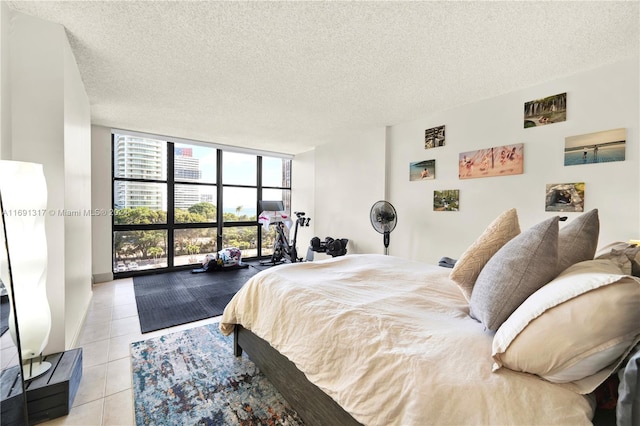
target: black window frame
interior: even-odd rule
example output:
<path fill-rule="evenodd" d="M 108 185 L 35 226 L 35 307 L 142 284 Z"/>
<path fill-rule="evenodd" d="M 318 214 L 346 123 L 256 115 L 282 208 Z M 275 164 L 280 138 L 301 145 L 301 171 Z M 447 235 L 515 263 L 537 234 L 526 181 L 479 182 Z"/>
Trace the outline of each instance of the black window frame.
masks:
<path fill-rule="evenodd" d="M 124 131 L 111 131 L 111 138 L 111 203 L 114 213 L 111 224 L 112 228 L 111 236 L 112 240 L 112 267 L 114 279 L 194 268 L 194 264 L 175 266 L 174 261 L 175 242 L 174 235 L 176 230 L 209 228 L 216 230 L 216 246 L 218 250 L 222 249 L 222 243 L 225 228 L 241 227 L 257 227 L 257 256 L 247 257 L 243 254 L 243 259 L 259 259 L 264 258 L 261 245 L 263 229 L 257 220 L 259 213 L 259 204 L 262 199 L 263 189 L 274 189 L 283 191 L 283 194 L 289 194 L 283 200 L 286 209 L 290 210 L 291 202 L 292 174 L 292 158 L 247 150 L 241 152 L 256 156 L 256 185 L 223 184 L 223 157 L 225 152 L 239 152 L 232 149 L 225 149 L 215 145 L 210 146 L 216 149 L 216 183 L 206 182 L 191 182 L 175 178 L 175 146 L 177 142 L 153 135 L 141 135 Z M 117 181 L 124 182 L 134 182 L 166 184 L 167 207 L 165 224 L 115 224 L 116 210 L 114 189 Z M 115 171 L 116 154 L 115 149 L 116 135 L 128 136 L 153 139 L 163 141 L 166 145 L 166 180 L 117 177 Z M 167 267 L 130 271 L 118 272 L 116 264 L 115 241 L 115 232 L 126 231 L 146 231 L 149 230 L 167 230 L 165 254 L 167 258 Z M 175 223 L 175 184 L 182 185 L 187 185 L 216 187 L 216 222 Z M 223 196 L 225 188 L 247 188 L 256 190 L 256 220 L 224 222 L 224 211 Z M 262 187 L 263 157 L 280 158 L 288 162 L 288 167 L 283 164 L 283 169 L 286 168 L 288 186 L 268 186 Z M 178 144 L 204 145 L 194 141 L 182 140 Z"/>

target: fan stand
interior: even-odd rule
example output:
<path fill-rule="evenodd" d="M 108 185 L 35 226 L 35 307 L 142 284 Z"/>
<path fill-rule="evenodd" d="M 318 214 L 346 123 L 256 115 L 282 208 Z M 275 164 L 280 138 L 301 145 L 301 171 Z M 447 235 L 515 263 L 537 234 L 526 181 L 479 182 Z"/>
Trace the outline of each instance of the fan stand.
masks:
<path fill-rule="evenodd" d="M 390 233 L 389 231 L 385 231 L 383 234 L 384 252 L 385 255 L 388 255 L 388 248 L 390 240 Z"/>

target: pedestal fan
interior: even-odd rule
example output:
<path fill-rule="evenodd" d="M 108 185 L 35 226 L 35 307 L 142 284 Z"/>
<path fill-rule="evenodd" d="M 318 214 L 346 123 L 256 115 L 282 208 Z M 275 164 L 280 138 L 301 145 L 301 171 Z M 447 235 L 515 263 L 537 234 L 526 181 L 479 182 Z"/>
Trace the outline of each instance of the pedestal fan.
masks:
<path fill-rule="evenodd" d="M 394 229 L 397 223 L 397 214 L 395 209 L 392 204 L 386 201 L 378 201 L 371 207 L 370 216 L 371 223 L 375 230 L 383 235 L 384 248 L 384 254 L 388 256 L 388 249 L 390 238 L 390 234 Z"/>

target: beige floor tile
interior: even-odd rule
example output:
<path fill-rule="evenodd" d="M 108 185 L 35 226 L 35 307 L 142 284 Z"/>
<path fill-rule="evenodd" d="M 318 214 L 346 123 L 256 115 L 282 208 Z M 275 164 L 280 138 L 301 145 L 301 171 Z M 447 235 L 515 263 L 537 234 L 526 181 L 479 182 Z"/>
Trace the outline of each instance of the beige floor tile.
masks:
<path fill-rule="evenodd" d="M 106 385 L 105 396 L 112 395 L 132 387 L 132 383 L 131 362 L 129 358 L 124 358 L 110 362 L 107 365 Z"/>
<path fill-rule="evenodd" d="M 107 363 L 108 361 L 109 345 L 110 343 L 108 339 L 98 341 L 89 343 L 81 345 L 82 349 L 83 367 L 89 367 Z"/>
<path fill-rule="evenodd" d="M 116 303 L 113 308 L 112 313 L 112 320 L 121 319 L 134 316 L 137 317 L 138 315 L 137 305 L 134 303 L 120 304 L 122 303 Z"/>
<path fill-rule="evenodd" d="M 114 287 L 115 286 L 104 283 L 100 283 L 93 285 L 92 289 L 94 296 L 100 296 L 113 297 L 114 293 Z"/>
<path fill-rule="evenodd" d="M 100 399 L 88 403 L 72 407 L 68 415 L 61 417 L 39 424 L 41 426 L 55 426 L 64 425 L 87 426 L 99 426 L 102 424 L 104 399 Z"/>
<path fill-rule="evenodd" d="M 120 284 L 116 286 L 114 292 L 114 301 L 116 304 L 121 303 L 127 304 L 128 303 L 135 303 L 135 294 L 132 281 L 128 282 L 130 283 Z"/>
<path fill-rule="evenodd" d="M 83 367 L 83 373 L 77 393 L 73 402 L 73 406 L 79 406 L 91 401 L 100 400 L 105 397 L 105 388 L 107 364 L 101 364 L 95 366 L 87 367 Z"/>
<path fill-rule="evenodd" d="M 133 396 L 131 388 L 127 390 L 105 397 L 103 426 L 129 426 L 134 425 L 135 420 L 134 419 Z"/>
<path fill-rule="evenodd" d="M 9 331 L 6 331 L 0 338 L 0 347 L 2 348 L 15 347 L 15 345 Z"/>
<path fill-rule="evenodd" d="M 120 319 L 113 320 L 111 324 L 111 338 L 136 333 L 140 333 L 140 325 L 139 320 L 137 316 L 133 317 L 129 317 Z"/>
<path fill-rule="evenodd" d="M 82 346 L 85 344 L 110 339 L 110 327 L 109 323 L 95 323 L 93 324 L 85 324 L 80 332 L 77 343 L 77 346 Z"/>
<path fill-rule="evenodd" d="M 0 355 L 0 368 L 4 369 L 10 366 L 19 364 L 18 357 L 18 353 L 17 348 L 12 339 L 9 330 L 2 335 L 0 339 L 0 346 L 1 350 Z"/>
<path fill-rule="evenodd" d="M 90 309 L 97 309 L 112 308 L 114 301 L 114 291 L 113 287 L 109 287 L 102 285 L 97 285 L 92 288 L 92 298 L 90 304 Z"/>
<path fill-rule="evenodd" d="M 3 370 L 11 366 L 16 366 L 20 363 L 17 350 L 14 346 L 13 348 L 7 348 L 2 350 L 0 354 L 0 368 Z"/>
<path fill-rule="evenodd" d="M 100 324 L 104 325 L 110 323 L 112 319 L 112 308 L 105 308 L 101 309 L 89 309 L 86 316 L 84 324 L 87 325 Z"/>
<path fill-rule="evenodd" d="M 123 358 L 129 358 L 131 353 L 130 348 L 130 344 L 137 341 L 144 340 L 143 334 L 139 333 L 127 334 L 129 335 L 118 336 L 110 339 L 108 360 L 112 361 Z"/>

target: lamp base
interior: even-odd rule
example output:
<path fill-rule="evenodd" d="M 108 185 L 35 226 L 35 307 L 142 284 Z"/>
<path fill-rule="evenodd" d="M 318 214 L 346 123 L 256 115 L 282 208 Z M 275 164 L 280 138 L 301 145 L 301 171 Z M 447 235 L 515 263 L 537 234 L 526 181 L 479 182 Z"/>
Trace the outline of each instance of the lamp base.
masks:
<path fill-rule="evenodd" d="M 43 374 L 49 370 L 52 365 L 50 362 L 42 361 L 35 361 L 32 357 L 32 359 L 27 360 L 22 364 L 23 378 L 25 380 L 30 380 L 35 378 Z"/>

